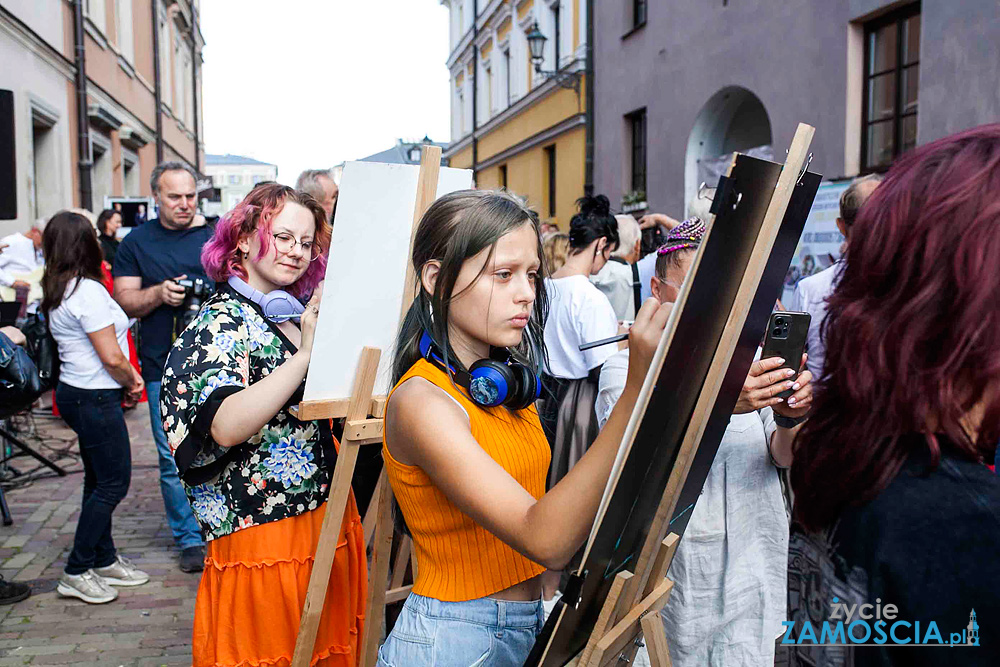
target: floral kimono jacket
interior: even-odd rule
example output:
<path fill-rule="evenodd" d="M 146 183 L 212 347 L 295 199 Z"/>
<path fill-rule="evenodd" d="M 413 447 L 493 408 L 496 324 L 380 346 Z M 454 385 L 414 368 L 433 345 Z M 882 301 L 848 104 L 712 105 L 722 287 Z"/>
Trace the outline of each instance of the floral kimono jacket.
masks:
<path fill-rule="evenodd" d="M 290 415 L 290 407 L 301 401 L 302 387 L 260 431 L 243 444 L 225 449 L 214 442 L 210 433 L 213 418 L 225 398 L 266 377 L 292 355 L 295 349 L 277 327 L 265 319 L 258 306 L 224 285 L 206 301 L 198 317 L 175 342 L 169 354 L 162 381 L 161 406 L 164 428 L 194 513 L 209 541 L 253 526 L 299 515 L 324 503 L 336 457 L 331 430 L 327 420 L 303 422 Z"/>

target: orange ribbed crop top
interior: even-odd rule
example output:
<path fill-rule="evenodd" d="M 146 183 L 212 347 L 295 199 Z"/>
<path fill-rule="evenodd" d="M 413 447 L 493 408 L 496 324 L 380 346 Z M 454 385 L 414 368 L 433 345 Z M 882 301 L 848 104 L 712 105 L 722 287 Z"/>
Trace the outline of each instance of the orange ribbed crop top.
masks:
<path fill-rule="evenodd" d="M 444 601 L 463 601 L 485 597 L 537 576 L 546 569 L 520 554 L 459 510 L 434 484 L 420 467 L 402 464 L 393 458 L 383 439 L 383 453 L 388 479 L 412 536 L 418 568 L 418 575 L 412 590 L 420 595 Z M 536 499 L 544 494 L 551 454 L 534 405 L 515 414 L 503 407 L 482 408 L 474 404 L 462 390 L 452 384 L 450 375 L 422 358 L 401 379 L 396 387 L 414 377 L 421 377 L 445 391 L 456 400 L 469 416 L 472 435 L 484 450 Z"/>

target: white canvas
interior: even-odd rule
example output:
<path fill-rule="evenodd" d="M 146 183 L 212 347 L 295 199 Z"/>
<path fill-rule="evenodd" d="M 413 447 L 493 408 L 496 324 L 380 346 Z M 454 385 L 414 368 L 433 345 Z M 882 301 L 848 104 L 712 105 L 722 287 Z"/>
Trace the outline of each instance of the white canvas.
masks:
<path fill-rule="evenodd" d="M 304 400 L 328 400 L 349 398 L 362 348 L 366 346 L 379 347 L 382 352 L 374 393 L 384 395 L 390 390 L 391 364 L 401 311 L 419 170 L 418 166 L 349 161 L 343 171 L 320 312 L 310 365 L 307 375 Z M 472 186 L 472 173 L 468 170 L 441 168 L 436 197 Z"/>

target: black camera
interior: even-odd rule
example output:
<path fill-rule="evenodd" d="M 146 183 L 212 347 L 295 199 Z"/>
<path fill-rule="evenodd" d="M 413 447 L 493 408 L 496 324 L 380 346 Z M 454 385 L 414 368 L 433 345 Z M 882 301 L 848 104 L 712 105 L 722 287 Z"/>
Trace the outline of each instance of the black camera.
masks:
<path fill-rule="evenodd" d="M 177 284 L 184 288 L 185 292 L 184 300 L 174 318 L 174 338 L 178 337 L 198 316 L 204 302 L 211 293 L 206 282 L 200 278 L 176 280 Z"/>

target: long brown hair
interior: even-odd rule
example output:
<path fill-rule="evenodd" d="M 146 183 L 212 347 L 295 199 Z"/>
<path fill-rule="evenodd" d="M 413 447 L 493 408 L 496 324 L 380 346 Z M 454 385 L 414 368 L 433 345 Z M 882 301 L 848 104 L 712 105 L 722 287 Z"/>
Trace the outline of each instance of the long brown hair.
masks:
<path fill-rule="evenodd" d="M 393 365 L 393 383 L 397 382 L 420 357 L 419 342 L 425 329 L 441 349 L 446 364 L 465 370 L 449 344 L 447 324 L 450 306 L 455 297 L 452 293 L 464 262 L 487 248 L 492 252 L 501 237 L 529 222 L 539 238 L 538 216 L 519 199 L 504 191 L 463 190 L 443 196 L 431 205 L 423 216 L 415 233 L 411 261 L 417 279 L 414 300 L 402 323 L 398 334 Z M 535 368 L 545 359 L 543 332 L 548 306 L 543 274 L 539 272 L 535 287 L 536 294 L 529 323 L 520 345 L 509 352 L 519 361 Z M 441 261 L 441 267 L 433 294 L 426 292 L 419 278 L 425 264 L 433 260 Z M 537 240 L 537 249 L 540 261 L 543 256 L 541 241 Z M 484 274 L 489 264 L 488 259 L 477 279 Z"/>
<path fill-rule="evenodd" d="M 795 495 L 795 518 L 810 530 L 830 527 L 845 508 L 866 503 L 891 483 L 912 453 L 927 452 L 932 467 L 937 467 L 944 446 L 951 455 L 971 460 L 992 459 L 1000 433 L 1000 293 L 996 272 L 1000 262 L 1000 123 L 969 130 L 922 146 L 901 157 L 864 205 L 854 225 L 838 287 L 830 297 L 824 328 L 826 359 L 812 414 L 796 438 L 791 480 Z M 974 435 L 965 432 L 963 421 L 978 406 L 984 415 Z"/>
<path fill-rule="evenodd" d="M 42 238 L 42 243 L 45 265 L 42 279 L 43 299 L 41 305 L 43 312 L 48 313 L 59 306 L 67 295 L 66 288 L 69 282 L 76 278 L 102 281 L 101 264 L 103 260 L 103 255 L 95 229 L 83 215 L 70 211 L 61 211 L 53 216 L 46 226 Z"/>

